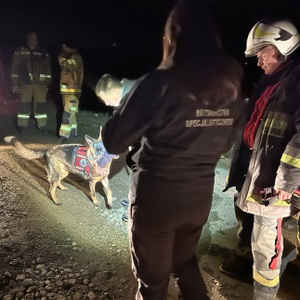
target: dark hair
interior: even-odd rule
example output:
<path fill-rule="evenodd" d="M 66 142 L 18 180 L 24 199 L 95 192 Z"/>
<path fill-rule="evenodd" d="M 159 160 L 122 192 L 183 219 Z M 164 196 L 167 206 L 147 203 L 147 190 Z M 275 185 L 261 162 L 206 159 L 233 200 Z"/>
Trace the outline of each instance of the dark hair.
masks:
<path fill-rule="evenodd" d="M 172 23 L 171 30 L 177 40 L 177 51 L 179 55 L 182 51 L 185 55 L 198 57 L 203 53 L 219 52 L 221 47 L 221 39 L 219 33 L 219 29 L 215 20 L 215 17 L 206 1 L 194 0 L 180 0 L 172 11 Z"/>
<path fill-rule="evenodd" d="M 74 40 L 75 39 L 73 39 L 69 37 L 67 38 L 65 38 L 62 43 L 63 44 L 67 46 L 67 47 L 71 49 L 75 49 L 77 46 Z"/>

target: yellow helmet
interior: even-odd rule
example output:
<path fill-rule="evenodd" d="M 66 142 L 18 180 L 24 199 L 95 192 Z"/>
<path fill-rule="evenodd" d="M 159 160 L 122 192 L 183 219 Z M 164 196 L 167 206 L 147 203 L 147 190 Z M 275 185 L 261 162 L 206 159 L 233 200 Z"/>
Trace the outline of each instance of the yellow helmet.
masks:
<path fill-rule="evenodd" d="M 248 36 L 246 45 L 245 56 L 248 57 L 255 56 L 257 52 L 263 48 L 268 45 L 274 45 L 279 51 L 282 55 L 287 56 L 291 54 L 300 44 L 300 37 L 298 32 L 296 28 L 289 20 L 285 19 L 284 20 L 272 21 L 264 19 L 256 23 L 251 30 Z"/>

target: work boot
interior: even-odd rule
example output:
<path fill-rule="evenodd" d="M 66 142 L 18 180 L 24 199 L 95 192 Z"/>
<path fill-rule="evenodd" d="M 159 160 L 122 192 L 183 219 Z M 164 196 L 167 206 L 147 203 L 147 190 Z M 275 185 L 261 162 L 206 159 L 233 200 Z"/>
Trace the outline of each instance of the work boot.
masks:
<path fill-rule="evenodd" d="M 296 258 L 288 262 L 286 266 L 285 271 L 293 275 L 300 276 L 300 259 L 298 258 Z"/>
<path fill-rule="evenodd" d="M 37 127 L 38 130 L 42 133 L 48 133 L 48 130 L 46 126 L 40 126 L 42 127 Z"/>
<path fill-rule="evenodd" d="M 65 137 L 63 136 L 62 135 L 59 139 L 58 143 L 61 144 L 65 144 L 66 143 L 68 139 Z"/>
<path fill-rule="evenodd" d="M 253 296 L 253 300 L 275 300 L 279 288 L 279 284 L 273 287 L 268 287 L 263 285 L 259 283 L 254 280 L 253 284 L 254 290 Z"/>
<path fill-rule="evenodd" d="M 252 274 L 253 260 L 249 258 L 243 257 L 245 256 L 239 256 L 235 254 L 232 258 L 227 261 L 221 263 L 219 266 L 220 271 L 225 274 L 229 276 L 252 276 Z"/>

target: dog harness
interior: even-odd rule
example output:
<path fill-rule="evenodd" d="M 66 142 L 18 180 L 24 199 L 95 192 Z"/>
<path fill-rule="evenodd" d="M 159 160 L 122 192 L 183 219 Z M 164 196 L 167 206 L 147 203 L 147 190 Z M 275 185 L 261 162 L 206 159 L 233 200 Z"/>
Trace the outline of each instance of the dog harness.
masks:
<path fill-rule="evenodd" d="M 92 176 L 104 176 L 108 175 L 109 171 L 109 164 L 112 160 L 113 159 L 118 157 L 118 155 L 109 154 L 104 148 L 104 150 L 101 156 L 95 161 L 95 165 L 93 169 L 93 167 L 92 162 L 87 159 L 87 152 L 88 148 L 84 146 L 80 146 L 82 147 L 78 147 L 74 155 L 74 166 L 83 177 L 87 179 Z"/>
<path fill-rule="evenodd" d="M 78 147 L 74 157 L 74 166 L 83 177 L 87 179 L 89 176 L 91 172 L 91 167 L 87 160 L 87 147 L 81 146 L 82 147 Z"/>

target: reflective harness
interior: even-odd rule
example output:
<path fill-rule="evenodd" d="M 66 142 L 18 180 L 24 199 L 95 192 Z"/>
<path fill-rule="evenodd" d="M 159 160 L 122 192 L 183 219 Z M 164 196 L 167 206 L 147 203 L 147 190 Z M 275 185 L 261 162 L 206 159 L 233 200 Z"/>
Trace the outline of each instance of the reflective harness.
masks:
<path fill-rule="evenodd" d="M 77 148 L 74 152 L 73 165 L 84 178 L 87 179 L 92 176 L 101 176 L 103 177 L 108 175 L 109 173 L 109 163 L 113 160 L 111 159 L 115 159 L 119 157 L 118 155 L 109 154 L 104 148 L 104 150 L 102 154 L 96 161 L 97 162 L 93 170 L 91 163 L 87 158 L 87 153 L 88 147 L 82 146 Z"/>
<path fill-rule="evenodd" d="M 78 148 L 75 154 L 74 161 L 74 166 L 78 171 L 84 178 L 88 178 L 91 172 L 91 167 L 87 159 L 87 147 L 82 146 Z"/>

